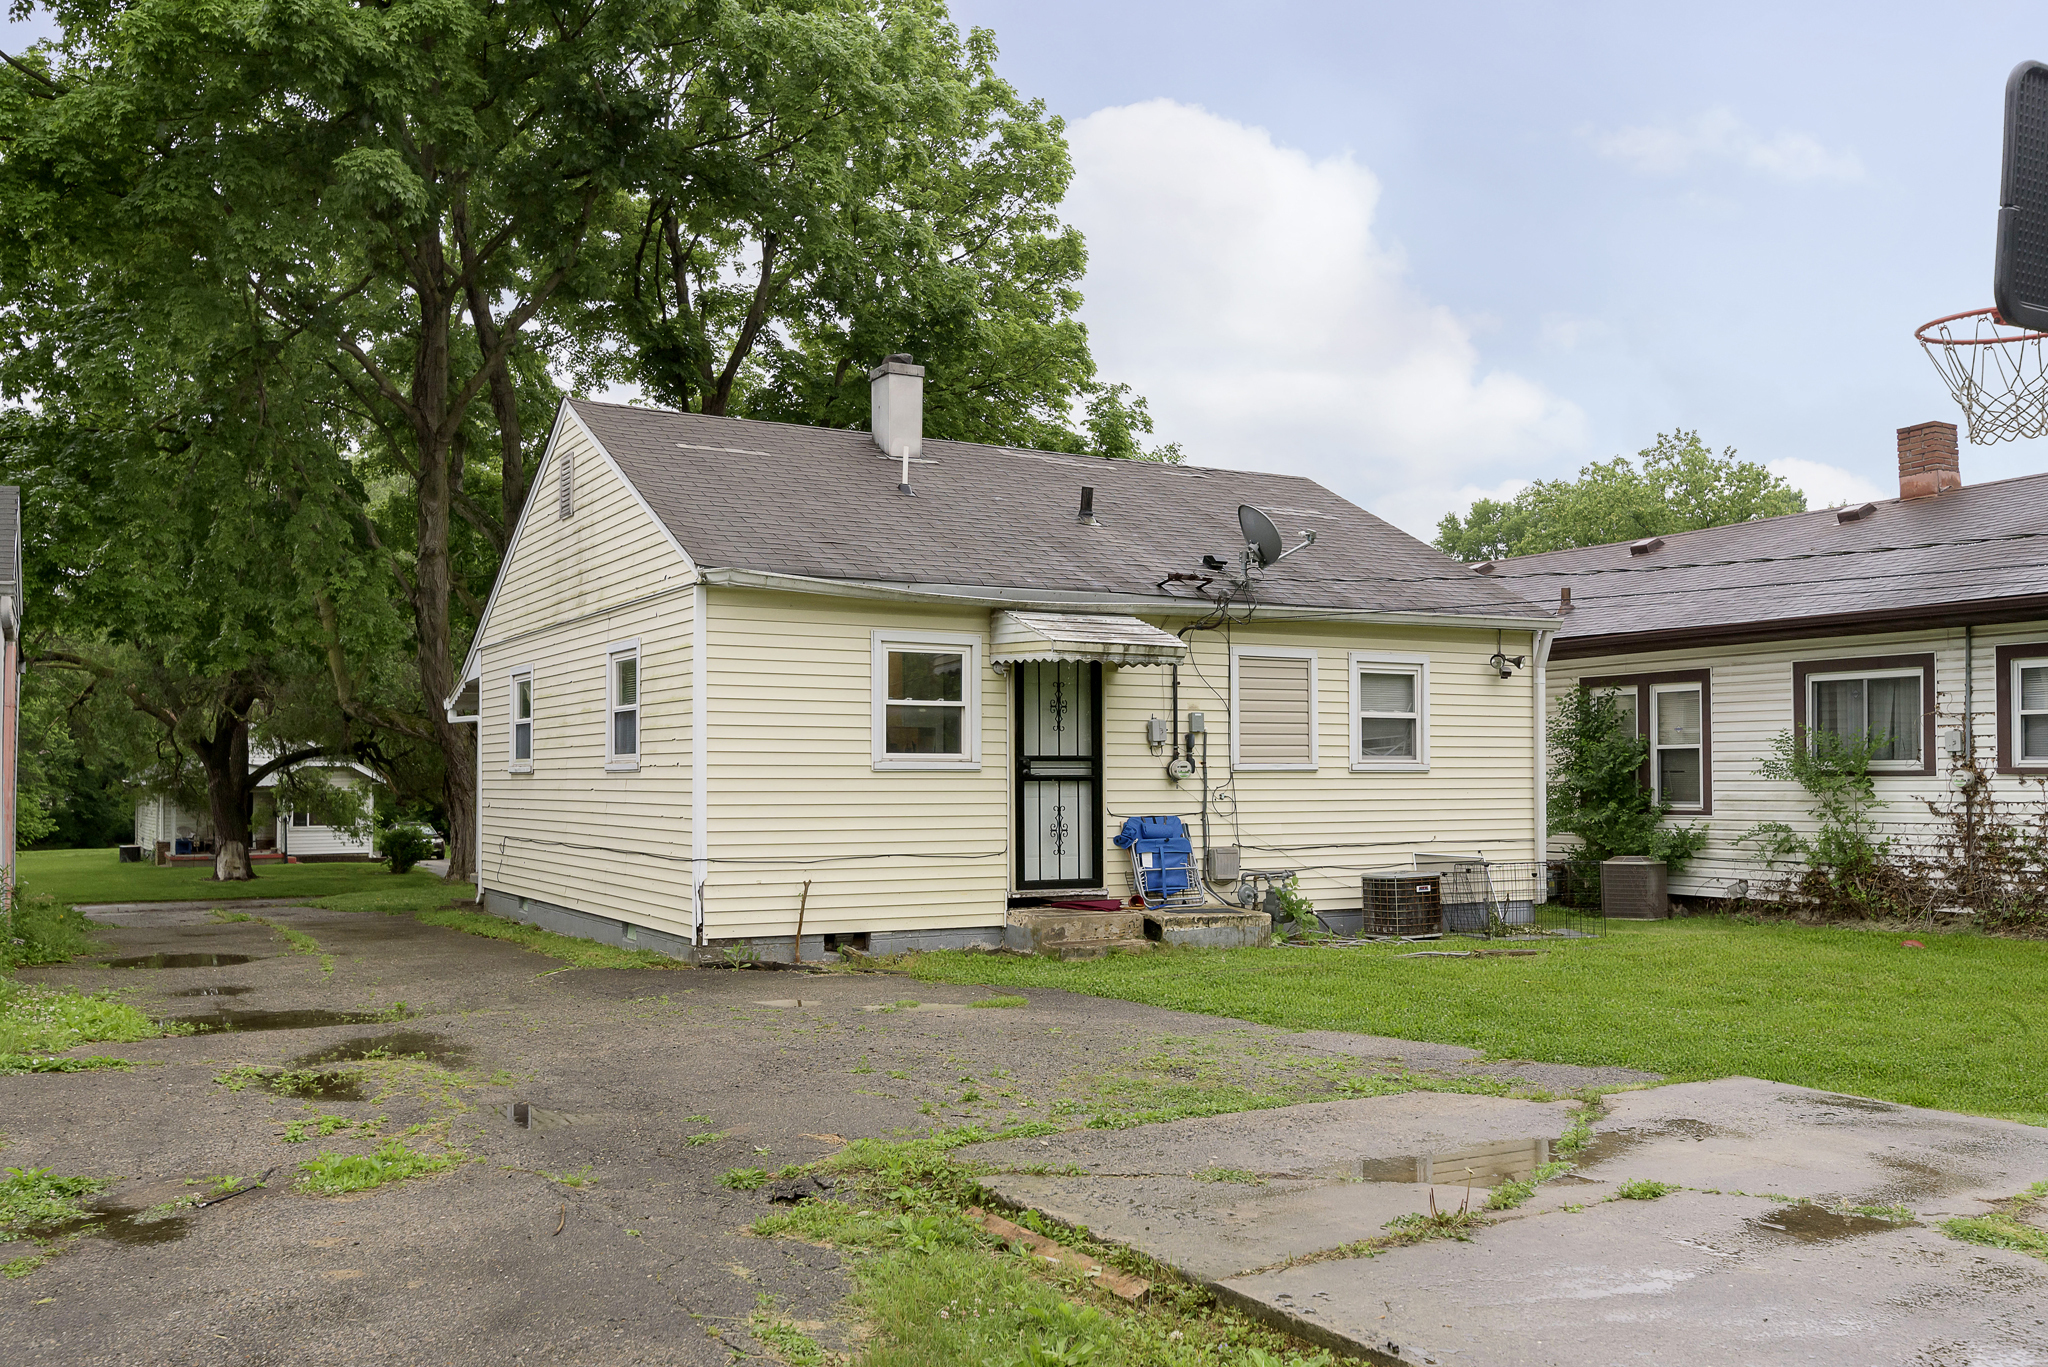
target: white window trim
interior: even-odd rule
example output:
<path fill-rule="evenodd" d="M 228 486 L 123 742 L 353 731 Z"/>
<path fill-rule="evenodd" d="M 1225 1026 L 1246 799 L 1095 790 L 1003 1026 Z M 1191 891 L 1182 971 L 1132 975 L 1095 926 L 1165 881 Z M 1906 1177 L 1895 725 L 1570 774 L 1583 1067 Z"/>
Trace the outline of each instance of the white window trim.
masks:
<path fill-rule="evenodd" d="M 1250 772 L 1312 772 L 1319 769 L 1319 654 L 1313 649 L 1260 646 L 1233 646 L 1230 659 L 1230 757 L 1232 769 Z M 1309 759 L 1307 763 L 1270 764 L 1241 762 L 1239 728 L 1239 661 L 1244 658 L 1274 658 L 1307 660 L 1308 664 Z"/>
<path fill-rule="evenodd" d="M 1706 806 L 1706 732 L 1711 723 L 1707 713 L 1708 700 L 1705 687 L 1699 682 L 1673 682 L 1649 685 L 1650 712 L 1646 729 L 1639 719 L 1638 734 L 1649 740 L 1648 760 L 1653 800 L 1663 803 L 1659 754 L 1663 750 L 1691 750 L 1699 754 L 1702 797 L 1696 802 L 1671 804 L 1672 811 L 1682 813 L 1704 811 Z M 1659 700 L 1662 694 L 1691 692 L 1699 696 L 1701 739 L 1696 743 L 1665 745 L 1657 741 Z"/>
<path fill-rule="evenodd" d="M 635 772 L 641 767 L 640 758 L 646 749 L 645 720 L 645 682 L 639 639 L 611 643 L 606 649 L 603 667 L 605 705 L 603 713 L 604 741 L 607 772 Z M 613 751 L 616 680 L 616 661 L 630 656 L 636 663 L 637 701 L 632 705 L 636 716 L 637 753 L 621 756 Z"/>
<path fill-rule="evenodd" d="M 534 727 L 534 718 L 529 716 L 529 757 L 523 761 L 516 758 L 516 734 L 519 721 L 517 714 L 518 684 L 524 680 L 531 688 L 534 672 L 531 666 L 519 666 L 508 671 L 507 682 L 508 723 L 506 735 L 508 748 L 507 772 L 529 774 L 534 770 L 532 758 Z"/>
<path fill-rule="evenodd" d="M 2048 770 L 2048 757 L 2028 759 L 2024 753 L 2024 718 L 2022 686 L 2022 670 L 2027 667 L 2040 668 L 2048 665 L 2048 656 L 2037 656 L 2030 658 L 2015 658 L 2010 662 L 2011 672 L 2009 683 L 2012 706 L 2009 766 L 2016 770 Z"/>
<path fill-rule="evenodd" d="M 1817 730 L 1815 719 L 1817 715 L 1817 685 L 1824 682 L 1889 678 L 1910 678 L 1920 682 L 1922 691 L 1921 716 L 1923 720 L 1930 701 L 1925 695 L 1927 686 L 1925 673 L 1922 668 L 1916 666 L 1902 668 L 1839 671 L 1806 675 L 1807 696 L 1805 700 L 1808 730 Z M 1917 752 L 1924 743 L 1924 727 L 1916 727 L 1914 734 L 1916 754 L 1912 759 L 1873 760 L 1868 767 L 1872 773 L 1900 772 L 1919 773 L 1926 765 L 1927 757 Z M 1866 724 L 1867 720 L 1867 694 L 1866 690 Z"/>
<path fill-rule="evenodd" d="M 871 633 L 871 765 L 875 771 L 921 770 L 976 771 L 981 767 L 981 708 L 983 639 L 977 634 L 874 629 Z M 962 687 L 964 707 L 963 738 L 967 753 L 959 757 L 890 755 L 886 750 L 887 652 L 891 647 L 940 648 L 963 653 Z"/>
<path fill-rule="evenodd" d="M 1349 657 L 1349 712 L 1347 716 L 1347 740 L 1351 772 L 1428 772 L 1430 768 L 1429 731 L 1429 657 L 1425 655 L 1369 652 L 1350 652 Z M 1416 755 L 1411 758 L 1368 758 L 1359 754 L 1361 705 L 1359 675 L 1378 666 L 1390 667 L 1384 672 L 1409 671 L 1416 675 Z"/>

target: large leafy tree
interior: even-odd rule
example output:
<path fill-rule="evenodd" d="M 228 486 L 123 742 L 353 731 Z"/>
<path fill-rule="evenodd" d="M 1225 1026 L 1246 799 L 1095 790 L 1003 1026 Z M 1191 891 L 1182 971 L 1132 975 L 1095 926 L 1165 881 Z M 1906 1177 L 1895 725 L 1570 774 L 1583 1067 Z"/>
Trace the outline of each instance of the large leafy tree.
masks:
<path fill-rule="evenodd" d="M 1691 430 L 1661 434 L 1632 460 L 1625 456 L 1584 466 L 1575 480 L 1537 481 L 1509 500 L 1478 499 L 1465 517 L 1447 513 L 1440 522 L 1434 545 L 1461 560 L 1476 561 L 1624 541 L 1805 511 L 1804 495 L 1759 464 L 1739 459 L 1732 447 L 1717 455 Z"/>
<path fill-rule="evenodd" d="M 992 77 L 986 37 L 961 41 L 933 0 L 151 0 L 56 0 L 63 39 L 9 61 L 0 98 L 0 268 L 14 275 L 118 259 L 151 276 L 172 312 L 212 309 L 332 377 L 373 499 L 356 506 L 351 533 L 382 560 L 411 616 L 418 708 L 380 712 L 352 683 L 366 669 L 325 603 L 319 609 L 338 706 L 349 719 L 432 740 L 455 877 L 472 877 L 474 792 L 470 729 L 443 714 L 477 610 L 527 497 L 531 440 L 556 397 L 549 366 L 624 374 L 669 401 L 834 422 L 855 421 L 845 380 L 854 367 L 902 348 L 962 349 L 933 385 L 937 431 L 1134 453 L 1149 420 L 1125 389 L 1098 385 L 1073 311 L 1081 243 L 1050 219 L 1066 174 L 1058 125 Z M 1066 418 L 1085 405 L 1085 439 Z"/>

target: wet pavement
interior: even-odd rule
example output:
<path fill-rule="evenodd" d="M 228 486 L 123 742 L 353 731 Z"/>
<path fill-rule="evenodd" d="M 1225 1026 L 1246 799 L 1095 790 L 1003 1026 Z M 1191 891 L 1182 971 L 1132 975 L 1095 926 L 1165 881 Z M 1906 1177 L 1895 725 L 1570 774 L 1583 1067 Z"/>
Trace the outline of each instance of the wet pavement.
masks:
<path fill-rule="evenodd" d="M 1560 1104 L 1417 1093 L 971 1147 L 962 1153 L 1018 1168 L 1028 1160 L 1062 1175 L 1005 1174 L 991 1183 L 1006 1200 L 1148 1252 L 1250 1311 L 1305 1337 L 1382 1362 L 1438 1364 L 1787 1363 L 2027 1367 L 2048 1362 L 2048 1262 L 1946 1237 L 1943 1220 L 1982 1215 L 2048 1176 L 2048 1130 L 1739 1078 L 1614 1094 L 1575 1167 L 1490 1224 L 1410 1246 L 1360 1249 L 1400 1216 L 1484 1205 L 1490 1188 L 1534 1171 L 1569 1123 Z M 1669 1192 L 1646 1200 L 1623 1195 L 1654 1182 Z"/>
<path fill-rule="evenodd" d="M 848 1349 L 847 1278 L 834 1251 L 746 1233 L 769 1196 L 721 1187 L 726 1170 L 814 1161 L 856 1137 L 1054 1117 L 1076 1125 L 1109 1104 L 1174 1104 L 1178 1089 L 1258 1083 L 1260 1088 L 1405 1071 L 1518 1075 L 1467 1050 L 1334 1034 L 1304 1034 L 1056 992 L 1025 991 L 1026 1006 L 973 1009 L 992 989 L 922 984 L 889 974 L 574 969 L 508 944 L 385 915 L 267 906 L 264 915 L 316 939 L 320 954 L 295 953 L 264 924 L 214 921 L 205 904 L 96 910 L 111 959 L 149 959 L 164 968 L 116 968 L 91 960 L 23 972 L 24 979 L 115 991 L 156 1018 L 241 1019 L 243 1027 L 73 1051 L 130 1058 L 132 1070 L 0 1077 L 0 1164 L 112 1179 L 95 1225 L 28 1276 L 0 1281 L 0 1358 L 9 1363 L 726 1363 L 761 1351 L 744 1327 L 763 1293 L 830 1347 Z M 293 1186 L 301 1163 L 319 1153 L 363 1154 L 391 1135 L 432 1150 L 444 1138 L 470 1157 L 453 1171 L 348 1196 L 312 1197 Z M 1644 1078 L 1624 1070 L 1529 1069 L 1564 1087 Z M 1558 1129 L 1562 1106 L 1527 1102 L 1545 1120 L 1506 1127 L 1503 1139 Z M 1247 1134 L 1269 1134 L 1292 1110 L 1243 1117 Z M 195 1209 L 195 1192 L 245 1194 Z"/>
<path fill-rule="evenodd" d="M 1199 1101 L 1202 1087 L 1262 1091 L 1345 1075 L 1483 1076 L 1550 1091 L 1649 1081 L 1628 1070 L 1485 1062 L 1469 1049 L 1325 1032 L 1298 1033 L 1056 992 L 1026 991 L 1023 1008 L 974 1008 L 991 989 L 916 983 L 894 975 L 571 969 L 525 950 L 396 917 L 273 907 L 265 915 L 319 941 L 320 954 L 294 953 L 263 924 L 214 922 L 202 906 L 106 911 L 110 959 L 166 956 L 164 968 L 50 967 L 23 977 L 121 993 L 152 1015 L 297 1022 L 79 1049 L 134 1060 L 133 1070 L 0 1077 L 1 1164 L 113 1179 L 94 1227 L 29 1276 L 0 1282 L 0 1357 L 8 1363 L 726 1363 L 762 1352 L 744 1327 L 763 1293 L 833 1349 L 848 1350 L 847 1276 L 832 1250 L 747 1234 L 769 1195 L 725 1190 L 723 1172 L 815 1160 L 852 1138 L 1051 1117 L 1068 1124 Z M 1431 1364 L 1912 1363 L 1935 1367 L 2048 1367 L 2048 1263 L 1948 1239 L 1938 1226 L 2048 1177 L 2048 1131 L 1737 1079 L 1612 1094 L 1579 1165 L 1486 1228 L 1364 1257 L 1331 1255 L 1436 1201 L 1442 1209 L 1538 1171 L 1573 1122 L 1568 1101 L 1408 1091 L 978 1146 L 1005 1197 L 1153 1252 L 1254 1313 L 1375 1361 Z M 391 1135 L 468 1154 L 456 1170 L 346 1197 L 313 1197 L 293 1186 L 299 1164 L 321 1152 L 365 1154 Z M 1681 1188 L 1656 1200 L 1612 1199 L 1638 1179 Z M 177 966 L 185 955 L 244 956 L 232 965 Z M 1853 1206 L 1906 1206 L 1904 1222 Z"/>

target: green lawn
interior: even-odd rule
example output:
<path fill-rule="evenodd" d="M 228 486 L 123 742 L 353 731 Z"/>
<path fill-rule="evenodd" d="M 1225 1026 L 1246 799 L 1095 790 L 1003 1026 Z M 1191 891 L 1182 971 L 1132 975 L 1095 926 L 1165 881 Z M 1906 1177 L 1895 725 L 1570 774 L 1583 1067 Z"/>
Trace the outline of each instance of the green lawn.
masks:
<path fill-rule="evenodd" d="M 452 887 L 421 868 L 397 877 L 382 863 L 257 864 L 252 882 L 212 882 L 210 864 L 162 868 L 146 863 L 120 864 L 115 848 L 79 850 L 24 851 L 20 856 L 21 880 L 27 892 L 50 895 L 63 904 L 201 900 L 218 901 L 247 898 L 322 898 L 343 895 L 365 904 L 350 909 L 373 910 L 435 907 L 458 896 L 473 896 L 470 886 Z"/>
<path fill-rule="evenodd" d="M 1074 963 L 950 953 L 919 956 L 907 966 L 919 978 L 989 986 L 1054 988 L 1300 1029 L 1333 1029 L 1477 1047 L 1494 1057 L 1645 1069 L 1683 1080 L 1739 1074 L 1906 1103 L 2048 1123 L 2048 942 L 1956 935 L 1748 925 L 1720 917 L 1643 924 L 1611 923 L 1605 939 L 1555 946 L 1535 958 L 1400 958 L 1418 948 L 1478 947 L 1472 942 L 1318 950 L 1171 951 Z"/>

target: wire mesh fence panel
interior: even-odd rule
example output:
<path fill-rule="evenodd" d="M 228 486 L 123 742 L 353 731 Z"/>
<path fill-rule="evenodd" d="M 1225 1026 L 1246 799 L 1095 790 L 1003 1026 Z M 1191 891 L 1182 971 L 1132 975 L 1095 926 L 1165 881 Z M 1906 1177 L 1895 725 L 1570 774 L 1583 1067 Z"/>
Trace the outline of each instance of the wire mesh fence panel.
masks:
<path fill-rule="evenodd" d="M 1567 875 L 1560 881 L 1559 870 L 1568 867 L 1528 861 L 1475 861 L 1452 866 L 1441 871 L 1443 933 L 1491 939 L 1590 938 L 1605 933 L 1596 877 L 1589 902 L 1582 886 L 1574 886 Z"/>

